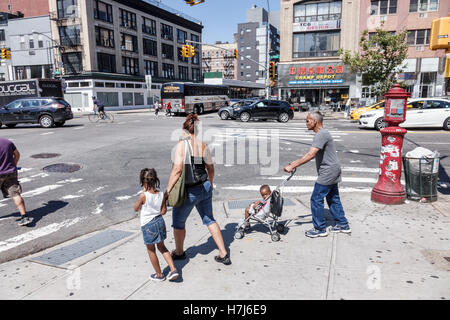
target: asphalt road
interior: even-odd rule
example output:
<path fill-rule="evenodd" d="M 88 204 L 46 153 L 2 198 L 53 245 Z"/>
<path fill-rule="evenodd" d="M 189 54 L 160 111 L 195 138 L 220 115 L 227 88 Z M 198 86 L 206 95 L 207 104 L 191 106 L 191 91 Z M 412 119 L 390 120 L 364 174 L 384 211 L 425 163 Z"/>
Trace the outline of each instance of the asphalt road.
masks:
<path fill-rule="evenodd" d="M 163 115 L 156 119 L 152 113 L 141 112 L 126 114 L 117 114 L 114 123 L 91 124 L 86 117 L 74 118 L 61 128 L 43 129 L 35 125 L 19 125 L 13 129 L 0 128 L 0 135 L 13 141 L 21 153 L 19 176 L 28 213 L 35 221 L 26 227 L 19 227 L 16 222 L 20 216 L 11 199 L 0 200 L 0 263 L 27 255 L 79 236 L 135 217 L 132 207 L 139 191 L 139 173 L 142 168 L 153 167 L 158 171 L 162 189 L 166 187 L 171 167 L 171 154 L 178 138 L 184 118 L 180 117 L 167 118 Z M 202 125 L 200 134 L 209 144 L 214 157 L 216 175 L 214 201 L 257 198 L 260 184 L 278 185 L 286 176 L 282 168 L 306 152 L 311 144 L 313 133 L 307 130 L 304 120 L 293 120 L 285 124 L 272 121 L 243 123 L 231 120 L 223 121 L 215 114 L 200 115 Z M 379 133 L 373 130 L 359 130 L 356 124 L 344 119 L 325 121 L 325 126 L 335 139 L 343 171 L 343 182 L 340 187 L 341 192 L 355 192 L 368 193 L 377 180 L 381 140 Z M 440 151 L 441 157 L 440 181 L 450 183 L 450 133 L 442 130 L 409 130 L 404 145 L 404 153 L 418 146 Z M 298 169 L 295 176 L 283 189 L 285 193 L 311 193 L 316 174 L 314 161 Z M 81 168 L 74 172 L 47 172 L 42 168 L 55 164 L 64 164 Z M 40 154 L 57 154 L 50 158 L 34 158 Z M 440 189 L 443 193 L 450 189 Z"/>

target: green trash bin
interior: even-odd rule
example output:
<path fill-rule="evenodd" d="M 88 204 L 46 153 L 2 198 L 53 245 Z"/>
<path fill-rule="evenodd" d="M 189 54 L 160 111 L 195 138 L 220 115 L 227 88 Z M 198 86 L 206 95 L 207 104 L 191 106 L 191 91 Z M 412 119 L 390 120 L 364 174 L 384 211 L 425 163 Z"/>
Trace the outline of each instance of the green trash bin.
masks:
<path fill-rule="evenodd" d="M 413 200 L 420 200 L 425 197 L 430 202 L 437 201 L 437 186 L 439 167 L 439 158 L 414 158 L 403 156 L 403 164 L 405 176 L 407 198 Z"/>

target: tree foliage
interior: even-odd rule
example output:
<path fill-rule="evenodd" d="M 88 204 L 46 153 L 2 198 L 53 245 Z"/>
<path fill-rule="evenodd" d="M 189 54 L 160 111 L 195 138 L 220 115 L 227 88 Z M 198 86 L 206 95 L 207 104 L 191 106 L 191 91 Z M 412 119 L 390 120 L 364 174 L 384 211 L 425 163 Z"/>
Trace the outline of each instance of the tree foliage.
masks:
<path fill-rule="evenodd" d="M 355 53 L 348 50 L 340 50 L 339 53 L 344 64 L 348 65 L 352 72 L 362 74 L 362 84 L 365 86 L 371 86 L 373 93 L 377 96 L 381 96 L 394 86 L 397 81 L 397 77 L 399 73 L 403 72 L 406 66 L 402 64 L 407 57 L 408 50 L 407 37 L 407 31 L 404 30 L 398 33 L 393 33 L 386 31 L 379 27 L 374 34 L 369 37 L 368 30 L 363 31 L 360 41 L 360 51 Z"/>

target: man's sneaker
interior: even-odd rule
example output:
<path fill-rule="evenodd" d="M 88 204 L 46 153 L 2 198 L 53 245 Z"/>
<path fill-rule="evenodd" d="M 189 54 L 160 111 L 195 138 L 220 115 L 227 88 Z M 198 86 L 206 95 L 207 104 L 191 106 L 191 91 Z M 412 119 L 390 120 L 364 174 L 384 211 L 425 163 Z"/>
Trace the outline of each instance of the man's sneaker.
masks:
<path fill-rule="evenodd" d="M 222 263 L 226 265 L 230 265 L 231 263 L 231 261 L 228 254 L 226 256 L 222 258 L 218 255 L 219 256 L 215 256 L 215 260 L 220 263 Z"/>
<path fill-rule="evenodd" d="M 30 217 L 22 217 L 19 222 L 18 225 L 21 226 L 25 226 L 31 223 L 34 220 Z"/>
<path fill-rule="evenodd" d="M 330 232 L 337 233 L 341 232 L 344 233 L 351 233 L 351 229 L 348 224 L 346 225 L 336 225 L 332 227 L 330 227 Z"/>
<path fill-rule="evenodd" d="M 324 237 L 328 236 L 328 231 L 326 229 L 322 230 L 314 229 L 312 229 L 305 232 L 305 235 L 312 238 L 320 237 Z"/>
<path fill-rule="evenodd" d="M 157 276 L 156 273 L 154 275 L 153 273 L 150 277 L 151 280 L 154 281 L 161 282 L 159 281 L 164 281 L 166 279 L 164 275 L 163 275 L 160 277 Z"/>
<path fill-rule="evenodd" d="M 168 275 L 167 274 L 167 279 L 170 281 L 175 281 L 179 276 L 178 272 L 176 271 L 178 270 L 173 270 L 175 271 L 170 271 Z"/>

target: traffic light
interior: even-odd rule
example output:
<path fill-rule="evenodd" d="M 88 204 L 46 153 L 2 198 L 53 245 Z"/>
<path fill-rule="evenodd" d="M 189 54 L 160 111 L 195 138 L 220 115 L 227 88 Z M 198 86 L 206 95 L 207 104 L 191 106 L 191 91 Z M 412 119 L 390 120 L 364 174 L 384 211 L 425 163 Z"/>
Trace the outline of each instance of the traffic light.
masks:
<path fill-rule="evenodd" d="M 195 56 L 195 50 L 194 46 L 189 46 L 189 57 L 191 57 Z"/>
<path fill-rule="evenodd" d="M 63 66 L 61 69 L 61 75 L 64 76 L 65 74 L 65 69 Z"/>
<path fill-rule="evenodd" d="M 269 76 L 271 80 L 275 80 L 275 63 L 276 62 L 270 61 L 269 74 Z"/>
<path fill-rule="evenodd" d="M 205 2 L 205 0 L 185 0 L 186 4 L 189 4 L 191 6 L 199 4 Z"/>
<path fill-rule="evenodd" d="M 237 59 L 238 59 L 238 50 L 236 49 L 234 49 L 234 58 Z"/>
<path fill-rule="evenodd" d="M 9 59 L 10 61 L 11 57 L 11 51 L 10 50 L 6 50 L 6 59 Z"/>
<path fill-rule="evenodd" d="M 181 53 L 182 57 L 189 57 L 188 47 L 190 46 L 186 45 L 183 45 L 181 49 Z"/>
<path fill-rule="evenodd" d="M 6 59 L 7 51 L 7 49 L 6 48 L 2 48 L 1 51 L 1 59 Z"/>

